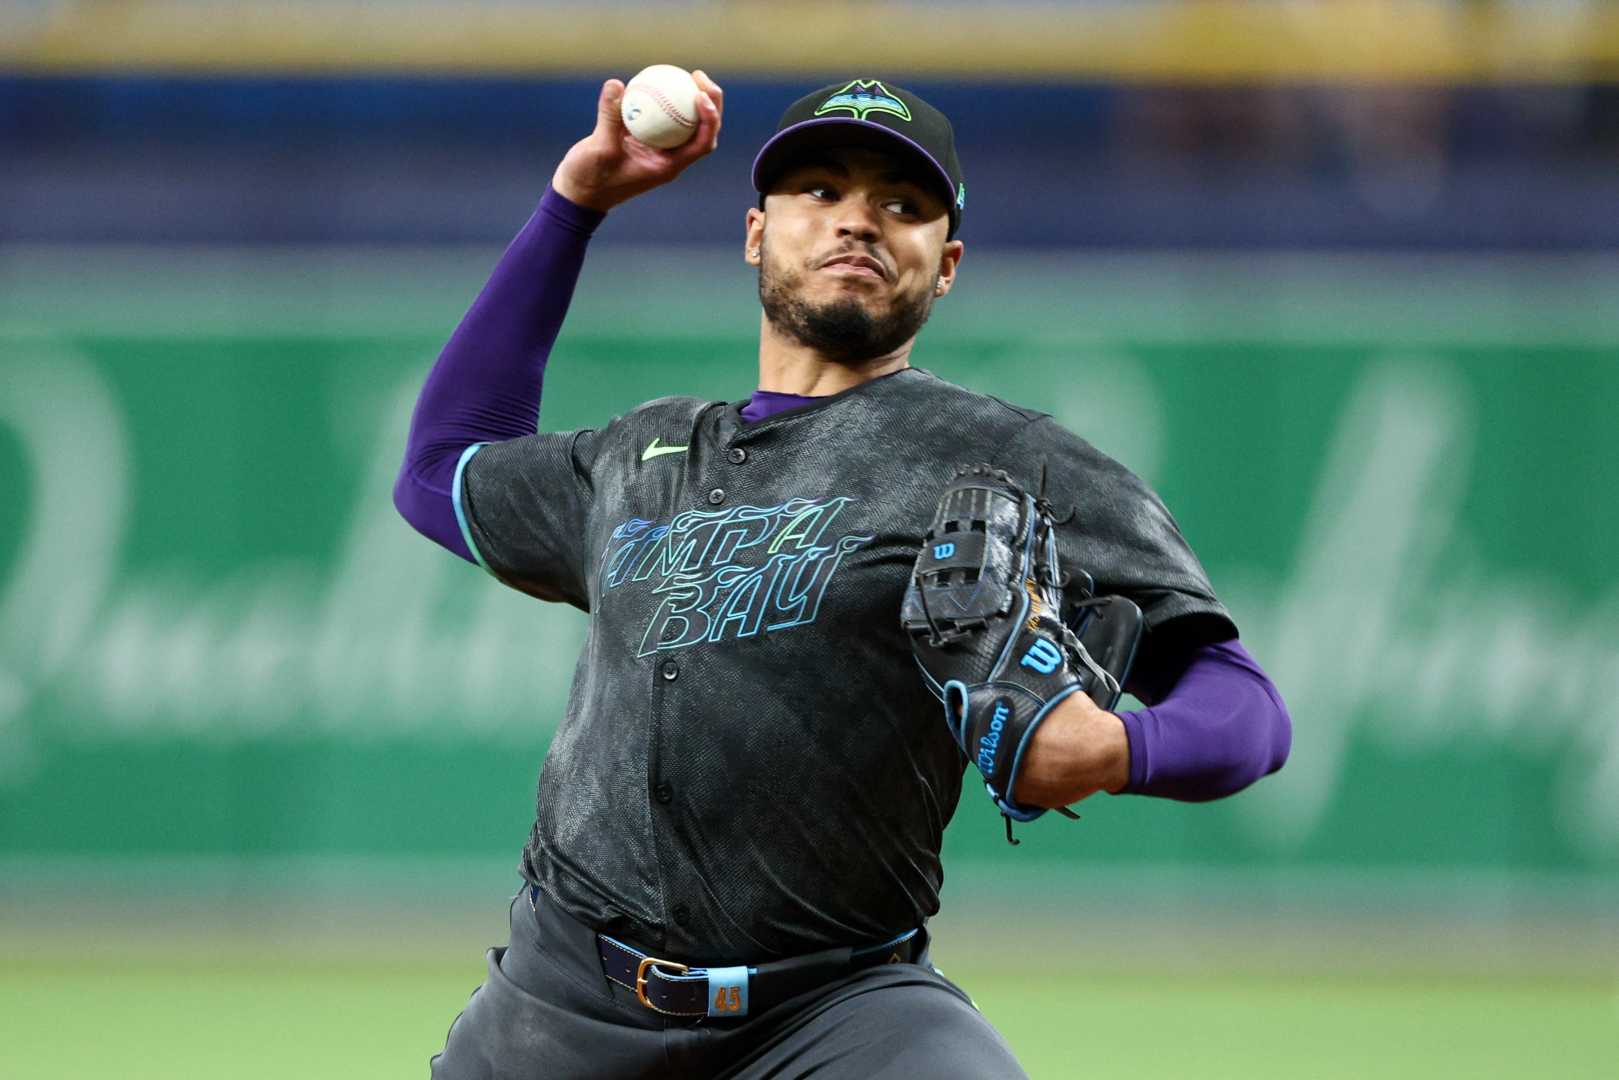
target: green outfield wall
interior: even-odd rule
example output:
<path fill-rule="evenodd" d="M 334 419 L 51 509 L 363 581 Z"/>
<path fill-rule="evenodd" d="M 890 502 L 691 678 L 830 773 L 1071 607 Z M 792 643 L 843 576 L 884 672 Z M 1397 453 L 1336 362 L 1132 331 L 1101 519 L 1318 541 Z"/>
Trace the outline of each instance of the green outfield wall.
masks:
<path fill-rule="evenodd" d="M 1480 873 L 1507 878 L 1614 883 L 1619 864 L 1619 318 L 1609 312 L 1619 270 L 1603 261 L 986 257 L 964 264 L 962 286 L 925 332 L 914 362 L 952 380 L 1046 410 L 1144 474 L 1164 496 L 1293 712 L 1296 744 L 1288 768 L 1235 799 L 1199 806 L 1106 796 L 1087 803 L 1082 823 L 1042 819 L 1011 849 L 986 801 L 967 795 L 948 838 L 949 852 L 1015 868 L 1188 866 L 1253 872 Z M 515 865 L 543 752 L 560 712 L 585 616 L 512 593 L 414 534 L 389 503 L 415 389 L 490 264 L 492 252 L 270 253 L 16 250 L 0 254 L 0 868 L 79 860 L 463 858 Z M 610 250 L 591 260 L 545 387 L 544 427 L 589 426 L 655 395 L 744 398 L 753 385 L 758 316 L 750 278 L 731 253 Z"/>

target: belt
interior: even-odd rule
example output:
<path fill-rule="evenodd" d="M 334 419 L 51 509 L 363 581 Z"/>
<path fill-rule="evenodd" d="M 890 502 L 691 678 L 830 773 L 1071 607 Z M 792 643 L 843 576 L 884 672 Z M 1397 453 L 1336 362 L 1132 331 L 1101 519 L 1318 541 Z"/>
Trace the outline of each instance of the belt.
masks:
<path fill-rule="evenodd" d="M 682 964 L 643 953 L 605 934 L 597 934 L 598 948 L 606 977 L 633 992 L 644 1007 L 669 1016 L 738 1018 L 762 1011 L 843 975 L 875 965 L 914 962 L 926 949 L 927 935 L 918 927 L 884 942 L 857 947 L 842 947 L 764 964 L 709 967 Z M 535 887 L 531 886 L 531 903 L 537 900 Z"/>

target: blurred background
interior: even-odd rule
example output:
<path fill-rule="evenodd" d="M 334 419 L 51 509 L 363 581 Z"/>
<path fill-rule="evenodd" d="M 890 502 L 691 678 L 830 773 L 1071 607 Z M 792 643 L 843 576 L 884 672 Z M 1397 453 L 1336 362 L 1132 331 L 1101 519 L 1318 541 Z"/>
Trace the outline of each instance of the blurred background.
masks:
<path fill-rule="evenodd" d="M 1096 797 L 1078 823 L 1043 818 L 1008 848 L 996 814 L 968 793 L 949 832 L 936 961 L 974 995 L 1038 1079 L 1127 1070 L 1136 1077 L 1619 1076 L 1619 6 L 1596 0 L 931 3 L 102 2 L 0 0 L 0 1036 L 6 1077 L 420 1076 L 503 935 L 539 764 L 561 709 L 584 617 L 507 592 L 410 531 L 388 501 L 416 388 L 569 144 L 589 131 L 599 82 L 659 61 L 706 69 L 728 91 L 722 146 L 675 184 L 615 211 L 598 233 L 546 384 L 543 427 L 587 426 L 664 393 L 744 399 L 756 383 L 757 298 L 740 248 L 751 158 L 793 98 L 834 79 L 875 76 L 914 88 L 954 119 L 967 185 L 962 280 L 924 332 L 913 361 L 957 382 L 1046 410 L 1143 474 L 1165 497 L 1294 715 L 1294 752 L 1284 771 L 1216 805 Z"/>

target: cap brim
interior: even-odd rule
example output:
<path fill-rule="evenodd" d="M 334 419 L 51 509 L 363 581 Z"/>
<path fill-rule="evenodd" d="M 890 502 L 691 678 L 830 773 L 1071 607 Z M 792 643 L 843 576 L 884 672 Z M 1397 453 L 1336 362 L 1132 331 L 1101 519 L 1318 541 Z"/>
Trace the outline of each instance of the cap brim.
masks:
<path fill-rule="evenodd" d="M 800 122 L 778 132 L 762 147 L 753 164 L 752 183 L 762 195 L 790 161 L 807 150 L 846 145 L 866 146 L 885 152 L 900 151 L 915 159 L 927 177 L 933 179 L 950 216 L 954 219 L 955 196 L 954 185 L 943 165 L 916 142 L 889 127 L 848 116 L 830 116 Z"/>

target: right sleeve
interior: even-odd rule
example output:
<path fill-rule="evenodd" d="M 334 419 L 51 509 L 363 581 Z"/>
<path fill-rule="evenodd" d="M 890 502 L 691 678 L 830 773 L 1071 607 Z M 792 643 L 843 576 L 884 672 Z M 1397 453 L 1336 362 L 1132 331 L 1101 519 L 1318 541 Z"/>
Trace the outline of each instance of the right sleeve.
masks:
<path fill-rule="evenodd" d="M 454 482 L 455 510 L 461 533 L 477 562 L 503 583 L 543 600 L 566 603 L 589 612 L 589 529 L 593 497 L 592 471 L 602 436 L 597 431 L 586 429 L 570 432 L 537 434 L 467 448 L 459 461 Z"/>
<path fill-rule="evenodd" d="M 535 213 L 506 250 L 490 278 L 448 342 L 428 376 L 414 410 L 405 456 L 394 486 L 394 502 L 401 515 L 422 534 L 469 561 L 477 561 L 466 540 L 467 529 L 452 505 L 459 496 L 461 475 L 473 446 L 522 437 L 537 431 L 543 378 L 549 353 L 560 330 L 582 266 L 588 241 L 604 214 L 574 205 L 548 187 Z"/>

